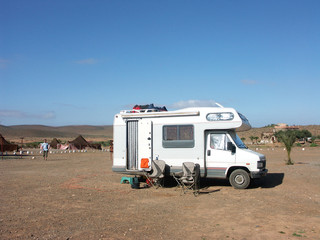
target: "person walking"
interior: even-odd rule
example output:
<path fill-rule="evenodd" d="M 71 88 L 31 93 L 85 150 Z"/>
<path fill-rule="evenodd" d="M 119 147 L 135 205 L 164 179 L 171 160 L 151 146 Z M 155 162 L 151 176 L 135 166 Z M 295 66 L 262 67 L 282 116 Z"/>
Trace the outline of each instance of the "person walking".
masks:
<path fill-rule="evenodd" d="M 41 145 L 41 149 L 43 150 L 43 154 L 44 160 L 47 160 L 48 156 L 48 152 L 50 147 L 50 145 L 48 144 L 46 139 L 44 139 L 44 141 Z"/>

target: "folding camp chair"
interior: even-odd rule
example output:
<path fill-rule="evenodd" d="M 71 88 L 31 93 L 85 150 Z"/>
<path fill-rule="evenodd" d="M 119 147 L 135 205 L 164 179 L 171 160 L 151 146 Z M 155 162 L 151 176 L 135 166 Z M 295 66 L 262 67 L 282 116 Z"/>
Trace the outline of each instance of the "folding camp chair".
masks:
<path fill-rule="evenodd" d="M 151 170 L 150 174 L 149 172 L 145 174 L 147 179 L 147 183 L 149 183 L 149 185 L 157 187 L 163 186 L 163 180 L 165 176 L 165 161 L 161 160 L 152 160 L 151 165 Z"/>
<path fill-rule="evenodd" d="M 181 189 L 184 194 L 189 190 L 193 190 L 193 194 L 198 197 L 200 185 L 200 166 L 199 164 L 195 164 L 192 162 L 184 162 L 182 165 L 182 172 L 174 173 L 173 174 L 174 179 L 177 181 L 178 185 Z"/>

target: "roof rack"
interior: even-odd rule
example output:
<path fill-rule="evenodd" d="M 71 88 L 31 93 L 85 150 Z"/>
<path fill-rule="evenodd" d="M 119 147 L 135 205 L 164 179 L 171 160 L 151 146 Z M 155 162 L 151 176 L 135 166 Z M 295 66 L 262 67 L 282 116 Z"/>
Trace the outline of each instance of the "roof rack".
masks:
<path fill-rule="evenodd" d="M 158 109 L 154 109 L 156 108 L 152 109 L 139 109 L 125 110 L 121 110 L 120 113 L 143 113 L 158 112 L 165 112 Z"/>
<path fill-rule="evenodd" d="M 165 106 L 161 107 L 157 107 L 153 105 L 155 104 L 149 104 L 145 105 L 135 105 L 132 110 L 123 110 L 119 113 L 142 113 L 159 112 L 166 112 L 167 110 Z"/>

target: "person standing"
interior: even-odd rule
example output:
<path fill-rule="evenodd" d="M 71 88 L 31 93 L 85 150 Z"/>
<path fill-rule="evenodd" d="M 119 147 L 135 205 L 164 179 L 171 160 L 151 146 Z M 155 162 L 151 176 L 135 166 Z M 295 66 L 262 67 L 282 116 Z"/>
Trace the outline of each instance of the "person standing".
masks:
<path fill-rule="evenodd" d="M 44 139 L 44 141 L 41 145 L 41 149 L 43 150 L 43 154 L 44 160 L 47 160 L 48 156 L 48 152 L 50 147 L 50 145 L 48 144 L 46 139 Z"/>

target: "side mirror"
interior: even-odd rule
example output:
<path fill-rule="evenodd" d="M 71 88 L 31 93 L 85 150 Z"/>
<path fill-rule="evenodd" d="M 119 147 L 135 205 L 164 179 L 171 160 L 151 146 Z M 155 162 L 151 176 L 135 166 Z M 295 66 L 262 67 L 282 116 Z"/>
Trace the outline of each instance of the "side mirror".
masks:
<path fill-rule="evenodd" d="M 227 150 L 232 152 L 233 153 L 237 152 L 236 151 L 236 147 L 232 142 L 228 142 L 227 145 Z"/>

